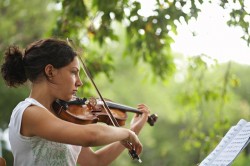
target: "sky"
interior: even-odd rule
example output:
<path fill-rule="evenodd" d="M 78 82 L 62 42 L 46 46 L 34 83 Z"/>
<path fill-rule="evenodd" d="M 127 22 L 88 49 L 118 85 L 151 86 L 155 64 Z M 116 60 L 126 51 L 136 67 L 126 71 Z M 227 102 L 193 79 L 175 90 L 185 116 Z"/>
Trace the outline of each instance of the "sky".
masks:
<path fill-rule="evenodd" d="M 247 42 L 242 39 L 243 31 L 239 28 L 233 27 L 229 27 L 226 23 L 228 15 L 227 16 L 227 11 L 215 4 L 211 4 L 207 3 L 201 7 L 202 12 L 200 13 L 198 18 L 190 21 L 188 25 L 184 22 L 177 27 L 178 35 L 174 37 L 175 43 L 172 44 L 172 50 L 175 52 L 181 53 L 186 56 L 195 55 L 205 54 L 215 59 L 222 63 L 230 61 L 234 61 L 238 63 L 250 65 L 250 47 L 247 46 Z M 147 4 L 142 2 L 142 13 L 145 12 L 150 13 L 148 12 L 154 5 L 154 1 L 148 1 Z M 192 32 L 195 32 L 196 36 L 192 36 Z M 248 5 L 250 10 L 250 0 Z"/>

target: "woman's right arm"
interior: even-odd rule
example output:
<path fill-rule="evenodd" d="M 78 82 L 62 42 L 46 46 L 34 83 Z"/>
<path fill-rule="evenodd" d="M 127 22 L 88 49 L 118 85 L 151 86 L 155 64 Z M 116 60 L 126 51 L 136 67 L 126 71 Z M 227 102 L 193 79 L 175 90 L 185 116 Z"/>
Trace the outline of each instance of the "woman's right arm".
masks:
<path fill-rule="evenodd" d="M 142 150 L 142 146 L 137 136 L 133 132 L 128 129 L 109 126 L 101 124 L 80 125 L 65 121 L 58 118 L 50 112 L 40 107 L 36 106 L 30 106 L 24 111 L 22 121 L 21 134 L 25 136 L 38 136 L 46 139 L 52 141 L 70 144 L 84 146 L 82 147 L 87 147 L 105 145 L 118 141 L 124 142 L 129 141 L 134 147 L 137 153 L 140 154 Z"/>

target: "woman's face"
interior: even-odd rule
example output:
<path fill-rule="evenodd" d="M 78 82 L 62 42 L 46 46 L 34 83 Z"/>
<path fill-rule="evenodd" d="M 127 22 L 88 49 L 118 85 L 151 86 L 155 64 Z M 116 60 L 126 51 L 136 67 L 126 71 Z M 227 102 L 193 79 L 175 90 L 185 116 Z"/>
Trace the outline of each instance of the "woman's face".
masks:
<path fill-rule="evenodd" d="M 54 90 L 54 92 L 53 92 L 56 97 L 62 100 L 68 101 L 72 99 L 76 94 L 78 89 L 78 87 L 82 85 L 82 83 L 79 76 L 79 72 L 80 68 L 78 59 L 76 56 L 73 61 L 68 65 L 62 68 L 54 70 L 53 82 L 55 86 L 52 90 Z"/>

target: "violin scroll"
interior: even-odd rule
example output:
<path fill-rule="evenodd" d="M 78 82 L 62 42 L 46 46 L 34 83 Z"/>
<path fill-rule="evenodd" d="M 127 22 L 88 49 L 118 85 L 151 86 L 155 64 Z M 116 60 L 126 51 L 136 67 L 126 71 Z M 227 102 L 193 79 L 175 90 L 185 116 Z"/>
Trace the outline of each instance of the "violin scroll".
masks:
<path fill-rule="evenodd" d="M 158 118 L 157 114 L 153 114 L 149 116 L 148 117 L 147 123 L 148 122 L 150 126 L 154 126 L 154 125 Z"/>

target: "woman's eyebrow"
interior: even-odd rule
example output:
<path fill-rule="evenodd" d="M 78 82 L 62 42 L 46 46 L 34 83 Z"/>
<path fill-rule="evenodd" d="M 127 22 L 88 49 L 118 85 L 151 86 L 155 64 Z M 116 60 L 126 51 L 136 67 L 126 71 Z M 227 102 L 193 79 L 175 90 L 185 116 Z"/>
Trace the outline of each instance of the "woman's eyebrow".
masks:
<path fill-rule="evenodd" d="M 74 69 L 78 71 L 81 70 L 77 67 L 72 67 L 72 69 Z"/>

